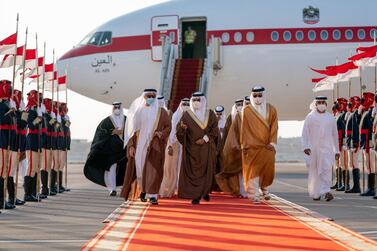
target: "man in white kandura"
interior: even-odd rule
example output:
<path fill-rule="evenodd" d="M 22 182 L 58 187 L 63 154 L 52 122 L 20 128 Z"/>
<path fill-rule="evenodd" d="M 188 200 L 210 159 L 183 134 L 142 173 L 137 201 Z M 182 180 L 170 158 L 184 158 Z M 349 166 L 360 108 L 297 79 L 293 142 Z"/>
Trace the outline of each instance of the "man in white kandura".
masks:
<path fill-rule="evenodd" d="M 308 170 L 308 187 L 309 195 L 315 200 L 320 200 L 323 195 L 326 201 L 330 201 L 334 198 L 330 191 L 332 175 L 332 165 L 340 158 L 338 143 L 338 135 L 336 122 L 333 116 L 326 111 L 327 105 L 327 98 L 323 96 L 318 96 L 313 102 L 311 106 L 311 111 L 306 117 L 302 133 L 302 143 L 304 151 L 306 155 L 306 163 Z"/>

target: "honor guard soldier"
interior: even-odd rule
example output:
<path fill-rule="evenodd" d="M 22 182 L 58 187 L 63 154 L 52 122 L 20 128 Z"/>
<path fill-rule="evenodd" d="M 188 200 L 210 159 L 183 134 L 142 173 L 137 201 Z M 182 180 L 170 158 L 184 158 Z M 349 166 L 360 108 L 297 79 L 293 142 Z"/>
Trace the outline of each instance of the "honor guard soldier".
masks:
<path fill-rule="evenodd" d="M 39 167 L 40 157 L 40 143 L 39 126 L 42 121 L 42 113 L 41 109 L 38 109 L 38 101 L 39 95 L 36 90 L 33 90 L 28 93 L 28 102 L 27 106 L 28 118 L 28 124 L 26 148 L 26 154 L 28 162 L 28 166 L 26 175 L 24 179 L 25 201 L 37 202 L 41 200 L 38 200 L 46 197 L 42 195 L 37 198 L 37 183 Z"/>
<path fill-rule="evenodd" d="M 50 191 L 50 195 L 55 195 L 58 193 L 57 184 L 57 179 L 59 168 L 59 164 L 58 143 L 58 133 L 59 125 L 57 122 L 57 107 L 58 103 L 55 101 L 53 101 L 50 124 L 54 127 L 52 127 L 53 130 L 51 134 L 51 142 L 52 160 L 51 179 L 50 186 L 51 184 Z"/>
<path fill-rule="evenodd" d="M 352 188 L 345 191 L 345 193 L 360 193 L 361 189 L 360 188 L 360 170 L 358 165 L 359 149 L 359 126 L 360 116 L 358 113 L 358 109 L 360 105 L 360 97 L 355 96 L 350 98 L 348 106 L 348 112 L 346 116 L 346 139 L 348 152 L 349 166 L 352 168 L 353 182 L 354 183 Z"/>
<path fill-rule="evenodd" d="M 67 168 L 67 154 L 70 149 L 71 138 L 70 137 L 70 122 L 68 114 L 67 116 L 68 110 L 68 108 L 66 103 L 61 103 L 60 106 L 61 126 L 62 138 L 61 136 L 62 144 L 62 149 L 60 153 L 60 175 L 59 186 L 62 191 L 67 191 L 67 190 L 63 185 L 63 181 L 62 183 L 63 177 L 63 172 L 64 168 Z"/>
<path fill-rule="evenodd" d="M 340 162 L 337 168 L 336 173 L 337 183 L 330 189 L 335 189 L 338 191 L 344 191 L 349 188 L 348 184 L 349 178 L 347 168 L 347 153 L 345 149 L 345 133 L 346 123 L 345 119 L 347 108 L 347 99 L 343 98 L 338 98 L 336 103 L 334 107 L 335 109 L 335 116 L 337 124 L 338 136 L 339 149 L 340 155 Z"/>
<path fill-rule="evenodd" d="M 52 191 L 49 191 L 49 187 L 48 183 L 49 177 L 49 173 L 51 172 L 52 158 L 52 150 L 51 152 L 52 145 L 51 140 L 54 129 L 53 121 L 51 116 L 52 106 L 52 102 L 50 98 L 44 98 L 42 104 L 43 110 L 45 110 L 43 114 L 42 128 L 41 141 L 41 146 L 42 150 L 41 155 L 42 160 L 41 163 L 41 181 L 42 187 L 41 194 L 46 196 L 51 195 L 56 195 L 56 193 Z"/>
<path fill-rule="evenodd" d="M 12 114 L 12 125 L 10 129 L 9 163 L 8 168 L 8 180 L 7 187 L 9 195 L 8 203 L 14 205 L 21 205 L 25 204 L 25 202 L 16 198 L 15 195 L 15 189 L 18 189 L 15 186 L 15 180 L 19 163 L 19 156 L 22 148 L 23 153 L 25 150 L 26 130 L 25 129 L 27 125 L 27 114 L 25 111 L 25 106 L 22 100 L 22 92 L 18 90 L 14 90 L 10 100 L 10 106 L 13 110 L 11 114 Z"/>
<path fill-rule="evenodd" d="M 375 174 L 373 169 L 375 161 L 374 156 L 372 138 L 373 123 L 373 119 L 372 114 L 373 110 L 374 94 L 369 92 L 363 92 L 362 104 L 359 109 L 359 114 L 361 115 L 360 126 L 360 148 L 362 151 L 363 156 L 362 161 L 364 161 L 363 166 L 366 166 L 368 173 L 368 186 L 367 190 L 362 193 L 361 196 L 375 196 Z"/>
<path fill-rule="evenodd" d="M 16 207 L 6 201 L 6 196 L 4 192 L 4 187 L 7 181 L 8 173 L 9 148 L 9 138 L 10 130 L 12 119 L 12 110 L 10 109 L 9 100 L 11 96 L 11 82 L 7 80 L 2 80 L 0 83 L 0 162 L 0 205 L 0 209 L 13 209 Z"/>

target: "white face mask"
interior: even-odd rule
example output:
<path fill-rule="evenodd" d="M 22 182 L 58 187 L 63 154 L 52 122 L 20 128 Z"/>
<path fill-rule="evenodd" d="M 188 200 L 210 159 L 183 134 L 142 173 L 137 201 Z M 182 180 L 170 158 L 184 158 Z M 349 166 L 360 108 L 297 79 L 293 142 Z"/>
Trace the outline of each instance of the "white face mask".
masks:
<path fill-rule="evenodd" d="M 242 106 L 236 106 L 236 108 L 237 112 L 241 112 L 242 110 Z"/>
<path fill-rule="evenodd" d="M 328 107 L 324 104 L 321 104 L 317 105 L 317 108 L 319 112 L 325 112 L 327 108 Z"/>
<path fill-rule="evenodd" d="M 194 101 L 193 104 L 194 109 L 198 110 L 199 109 L 201 108 L 201 102 L 197 101 Z"/>
<path fill-rule="evenodd" d="M 182 106 L 182 109 L 184 112 L 189 110 L 191 108 L 188 106 Z"/>
<path fill-rule="evenodd" d="M 262 103 L 263 99 L 262 97 L 257 97 L 255 98 L 253 97 L 254 104 L 259 105 L 263 104 Z"/>
<path fill-rule="evenodd" d="M 115 114 L 113 115 L 119 116 L 121 112 L 120 109 L 114 109 L 113 113 Z"/>

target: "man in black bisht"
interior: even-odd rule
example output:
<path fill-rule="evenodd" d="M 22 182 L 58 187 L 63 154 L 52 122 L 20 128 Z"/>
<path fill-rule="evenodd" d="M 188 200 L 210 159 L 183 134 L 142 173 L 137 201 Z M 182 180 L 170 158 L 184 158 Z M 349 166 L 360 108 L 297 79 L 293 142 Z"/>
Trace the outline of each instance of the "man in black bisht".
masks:
<path fill-rule="evenodd" d="M 123 114 L 122 104 L 119 102 L 114 102 L 113 105 L 112 114 L 100 122 L 96 130 L 91 147 L 84 169 L 84 173 L 86 178 L 99 185 L 106 186 L 110 192 L 110 196 L 116 196 L 116 186 L 121 186 L 123 183 L 127 159 L 126 158 L 126 152 L 124 149 L 123 135 L 126 118 Z"/>

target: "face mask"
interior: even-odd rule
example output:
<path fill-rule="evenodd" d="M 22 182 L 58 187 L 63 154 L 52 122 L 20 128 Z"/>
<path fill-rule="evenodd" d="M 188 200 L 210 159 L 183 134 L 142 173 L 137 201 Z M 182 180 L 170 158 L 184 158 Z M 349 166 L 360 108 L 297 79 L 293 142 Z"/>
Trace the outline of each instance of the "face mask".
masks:
<path fill-rule="evenodd" d="M 182 110 L 184 111 L 188 111 L 190 109 L 189 106 L 182 106 Z"/>
<path fill-rule="evenodd" d="M 327 108 L 328 107 L 324 104 L 321 104 L 317 105 L 317 107 L 318 111 L 323 112 L 325 112 Z"/>
<path fill-rule="evenodd" d="M 149 106 L 153 105 L 153 104 L 155 101 L 155 99 L 153 98 L 148 98 L 147 97 L 146 102 Z"/>
<path fill-rule="evenodd" d="M 201 108 L 201 102 L 197 101 L 194 101 L 193 104 L 194 109 L 198 110 L 199 109 Z"/>
<path fill-rule="evenodd" d="M 236 108 L 237 112 L 241 112 L 242 110 L 242 106 L 237 106 Z"/>
<path fill-rule="evenodd" d="M 262 97 L 258 97 L 254 98 L 253 96 L 253 100 L 256 105 L 261 105 L 262 103 Z"/>
<path fill-rule="evenodd" d="M 120 109 L 114 109 L 113 113 L 117 116 L 119 116 L 121 112 Z"/>

